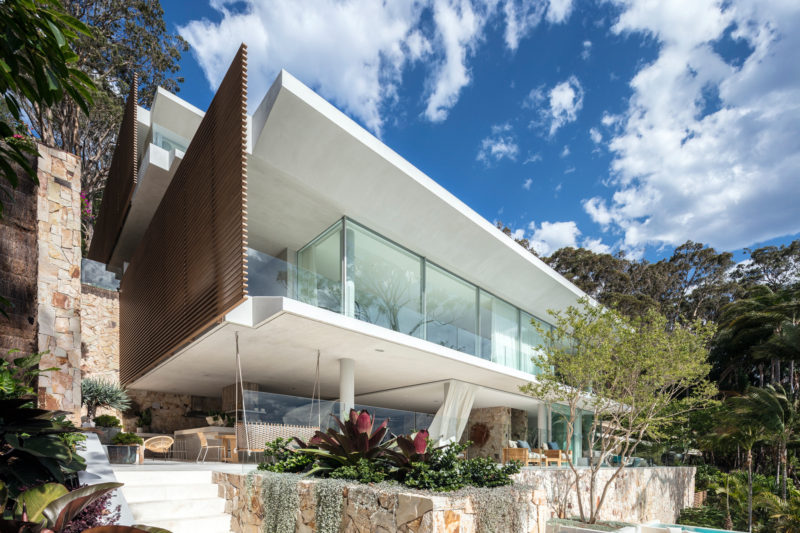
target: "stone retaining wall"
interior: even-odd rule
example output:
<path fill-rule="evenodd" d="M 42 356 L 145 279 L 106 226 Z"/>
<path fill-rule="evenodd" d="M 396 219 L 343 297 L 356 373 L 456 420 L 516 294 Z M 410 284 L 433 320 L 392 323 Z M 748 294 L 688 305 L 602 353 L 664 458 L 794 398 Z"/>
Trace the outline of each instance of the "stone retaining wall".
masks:
<path fill-rule="evenodd" d="M 465 493 L 457 493 L 452 496 L 400 490 L 396 487 L 342 483 L 341 527 L 337 531 L 345 533 L 478 533 L 478 501 L 489 489 L 475 489 L 475 496 Z M 232 515 L 231 530 L 235 533 L 261 533 L 265 512 L 261 494 L 268 476 L 283 476 L 282 474 L 258 473 L 248 475 L 214 472 L 213 479 L 219 486 L 219 496 L 226 499 L 226 511 Z M 490 490 L 507 491 L 514 509 L 518 511 L 518 526 L 514 528 L 504 521 L 501 530 L 510 533 L 544 533 L 547 519 L 546 503 L 543 492 L 516 486 Z M 294 483 L 300 501 L 294 517 L 295 533 L 309 533 L 318 531 L 317 525 L 316 480 L 299 478 Z"/>
<path fill-rule="evenodd" d="M 624 468 L 610 486 L 601 510 L 600 519 L 644 523 L 651 521 L 674 523 L 682 509 L 693 505 L 696 468 L 692 467 L 654 467 L 650 468 Z M 539 488 L 546 492 L 551 512 L 556 516 L 565 517 L 577 516 L 579 512 L 573 484 L 575 477 L 570 468 L 554 468 L 528 467 L 513 477 L 519 482 Z M 596 487 L 599 492 L 617 469 L 603 468 L 598 471 Z M 585 490 L 588 486 L 589 468 L 578 469 L 582 476 L 581 480 L 585 496 L 583 501 L 588 502 L 588 494 Z"/>

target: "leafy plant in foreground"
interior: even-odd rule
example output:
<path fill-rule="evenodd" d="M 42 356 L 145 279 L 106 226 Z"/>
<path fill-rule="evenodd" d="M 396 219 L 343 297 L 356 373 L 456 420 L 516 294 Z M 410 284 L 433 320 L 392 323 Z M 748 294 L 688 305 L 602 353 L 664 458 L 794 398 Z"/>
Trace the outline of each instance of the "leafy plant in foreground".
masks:
<path fill-rule="evenodd" d="M 55 368 L 40 369 L 39 366 L 42 356 L 49 352 L 42 352 L 14 358 L 10 360 L 0 358 L 0 400 L 16 399 L 36 394 L 33 385 L 40 374 L 59 369 Z M 8 352 L 8 356 L 12 356 L 20 351 L 13 349 Z"/>

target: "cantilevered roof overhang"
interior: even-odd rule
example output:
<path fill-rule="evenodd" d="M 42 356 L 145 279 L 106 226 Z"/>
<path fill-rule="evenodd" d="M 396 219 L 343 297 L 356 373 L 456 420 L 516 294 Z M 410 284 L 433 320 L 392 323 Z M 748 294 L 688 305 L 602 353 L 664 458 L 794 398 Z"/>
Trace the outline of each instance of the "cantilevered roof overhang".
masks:
<path fill-rule="evenodd" d="M 283 70 L 250 120 L 248 182 L 248 225 L 250 246 L 271 253 L 270 245 L 277 234 L 297 247 L 305 244 L 342 216 L 347 216 L 471 282 L 532 313 L 545 318 L 549 309 L 562 309 L 574 303 L 585 294 L 387 146 L 288 73 Z"/>
<path fill-rule="evenodd" d="M 271 392 L 310 397 L 314 383 L 318 349 L 320 356 L 320 390 L 323 399 L 337 399 L 339 390 L 339 359 L 348 358 L 355 360 L 355 392 L 357 401 L 385 407 L 434 412 L 444 397 L 444 384 L 449 378 L 477 384 L 487 389 L 483 402 L 497 402 L 503 397 L 505 404 L 523 408 L 535 405 L 538 401 L 520 394 L 519 387 L 536 378 L 528 374 L 429 342 L 290 299 L 279 297 L 253 297 L 229 314 L 223 322 L 129 385 L 130 388 L 198 395 L 218 396 L 223 387 L 235 382 L 235 332 L 239 332 L 239 344 L 244 381 L 258 383 Z"/>

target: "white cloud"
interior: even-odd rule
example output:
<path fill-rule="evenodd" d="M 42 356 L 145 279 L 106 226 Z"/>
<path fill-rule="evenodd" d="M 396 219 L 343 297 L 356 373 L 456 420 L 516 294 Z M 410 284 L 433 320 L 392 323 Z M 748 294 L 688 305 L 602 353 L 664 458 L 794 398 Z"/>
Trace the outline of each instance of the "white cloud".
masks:
<path fill-rule="evenodd" d="M 603 243 L 601 238 L 595 238 L 595 239 L 587 237 L 587 238 L 583 240 L 581 247 L 589 250 L 595 253 L 600 254 L 607 254 L 611 252 L 611 247 Z"/>
<path fill-rule="evenodd" d="M 510 124 L 504 124 L 492 126 L 491 130 L 491 134 L 482 140 L 476 159 L 483 162 L 488 165 L 493 162 L 497 162 L 505 158 L 512 160 L 516 160 L 519 150 Z"/>
<path fill-rule="evenodd" d="M 189 43 L 212 88 L 217 87 L 241 41 L 249 46 L 249 89 L 256 105 L 281 68 L 286 69 L 379 134 L 384 122 L 384 116 L 398 98 L 397 90 L 409 65 L 421 61 L 426 72 L 423 117 L 435 122 L 445 120 L 450 110 L 457 102 L 464 87 L 471 83 L 470 61 L 483 41 L 488 23 L 503 19 L 506 45 L 511 52 L 545 17 L 551 23 L 564 23 L 571 10 L 571 2 L 539 0 L 423 0 L 408 2 L 377 2 L 373 0 L 209 0 L 210 6 L 217 11 L 219 20 L 198 19 L 179 27 L 179 32 Z"/>
<path fill-rule="evenodd" d="M 537 162 L 542 160 L 542 158 L 541 154 L 537 152 L 533 154 L 529 154 L 527 158 L 523 161 L 523 164 L 525 164 Z"/>
<path fill-rule="evenodd" d="M 564 158 L 570 155 L 570 149 L 568 145 L 564 145 L 559 157 Z"/>
<path fill-rule="evenodd" d="M 624 115 L 602 120 L 616 127 L 608 145 L 614 156 L 610 183 L 614 191 L 610 202 L 597 197 L 584 201 L 584 208 L 595 221 L 625 235 L 623 246 L 634 250 L 648 244 L 678 244 L 690 239 L 725 249 L 733 249 L 800 231 L 797 203 L 800 198 L 800 64 L 795 57 L 800 45 L 800 4 L 793 2 L 742 0 L 721 3 L 714 0 L 691 0 L 663 2 L 636 2 L 632 0 L 614 0 L 623 10 L 613 29 L 617 32 L 644 34 L 656 39 L 660 47 L 657 59 L 641 68 L 629 84 L 633 92 Z M 735 62 L 720 56 L 714 43 L 730 38 L 748 42 L 753 53 Z"/>
<path fill-rule="evenodd" d="M 556 222 L 543 221 L 539 227 L 533 221 L 528 225 L 533 232 L 530 241 L 531 245 L 539 255 L 546 256 L 559 249 L 565 247 L 577 247 L 577 238 L 581 233 L 574 221 Z"/>
<path fill-rule="evenodd" d="M 530 190 L 532 183 L 532 178 L 527 178 L 523 183 L 522 187 L 526 190 Z"/>
<path fill-rule="evenodd" d="M 576 120 L 578 111 L 582 108 L 583 102 L 583 89 L 578 79 L 571 75 L 569 79 L 556 85 L 548 94 L 551 118 L 550 135 L 553 135 L 559 128 L 565 124 Z"/>
<path fill-rule="evenodd" d="M 601 133 L 598 129 L 593 127 L 589 131 L 589 135 L 591 139 L 594 144 L 598 144 L 602 142 L 603 137 Z"/>
<path fill-rule="evenodd" d="M 549 22 L 554 23 L 562 23 L 568 18 L 572 10 L 572 0 L 550 0 L 548 5 L 546 17 Z"/>
<path fill-rule="evenodd" d="M 581 53 L 581 58 L 586 61 L 590 58 L 592 46 L 592 42 L 586 39 L 583 43 L 583 49 Z"/>

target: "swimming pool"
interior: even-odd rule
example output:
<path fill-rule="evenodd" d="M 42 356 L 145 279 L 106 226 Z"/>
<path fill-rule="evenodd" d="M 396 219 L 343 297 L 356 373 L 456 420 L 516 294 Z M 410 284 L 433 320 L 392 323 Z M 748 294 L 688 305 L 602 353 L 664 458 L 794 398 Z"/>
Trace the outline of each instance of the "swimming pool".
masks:
<path fill-rule="evenodd" d="M 660 523 L 656 524 L 647 524 L 654 527 L 668 527 L 681 528 L 685 531 L 688 531 L 696 533 L 745 533 L 732 530 L 724 530 L 699 526 L 682 525 L 670 524 L 663 524 Z"/>

